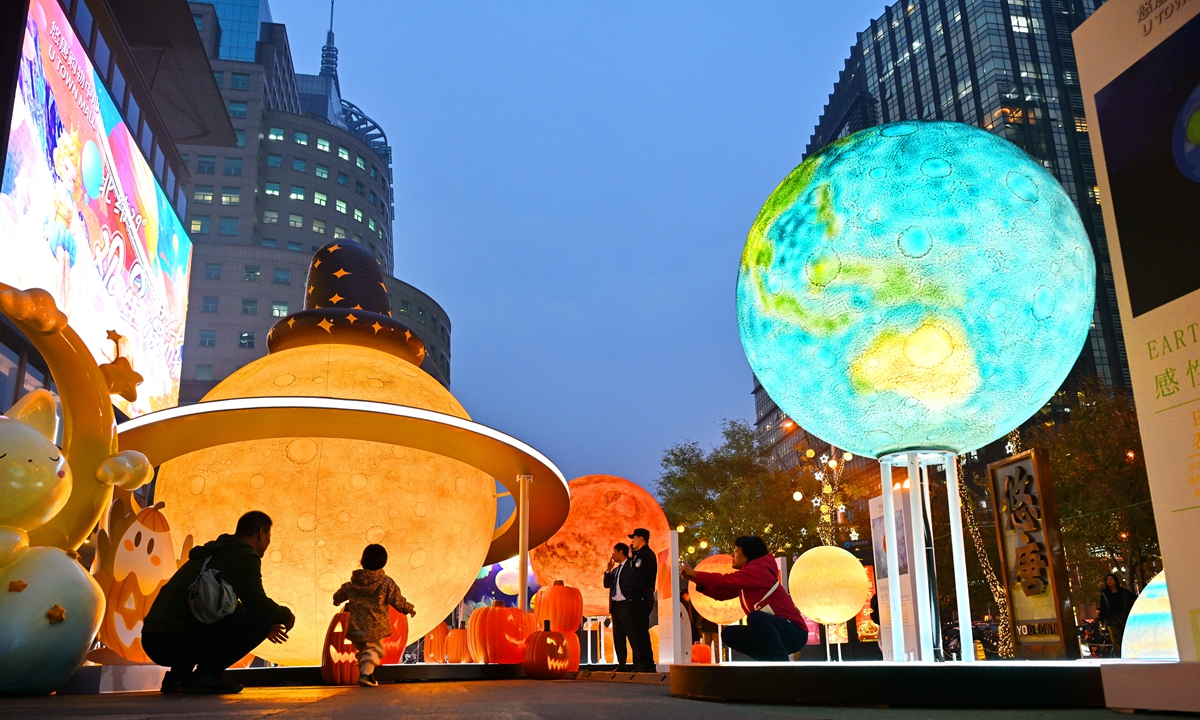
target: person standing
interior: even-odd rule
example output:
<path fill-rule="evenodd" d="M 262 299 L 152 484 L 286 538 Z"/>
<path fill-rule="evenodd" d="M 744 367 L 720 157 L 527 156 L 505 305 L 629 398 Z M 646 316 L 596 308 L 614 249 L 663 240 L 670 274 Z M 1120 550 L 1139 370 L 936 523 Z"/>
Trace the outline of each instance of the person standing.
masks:
<path fill-rule="evenodd" d="M 654 607 L 658 572 L 656 555 L 648 545 L 650 537 L 649 531 L 644 528 L 637 528 L 629 535 L 632 552 L 629 561 L 632 579 L 632 584 L 627 595 L 629 599 L 630 631 L 630 642 L 633 653 L 633 672 L 657 672 L 649 632 L 652 611 Z"/>
<path fill-rule="evenodd" d="M 604 575 L 604 587 L 609 589 L 609 608 L 613 631 L 614 655 L 617 661 L 617 672 L 628 672 L 627 659 L 627 639 L 630 627 L 629 604 L 627 594 L 632 582 L 632 574 L 627 566 L 630 552 L 629 546 L 624 543 L 617 543 L 614 548 Z"/>
<path fill-rule="evenodd" d="M 1105 586 L 1100 594 L 1099 607 L 1099 619 L 1106 627 L 1113 646 L 1115 657 L 1121 657 L 1121 642 L 1126 621 L 1136 599 L 1137 595 L 1120 584 L 1115 574 L 1108 574 L 1105 578 Z"/>

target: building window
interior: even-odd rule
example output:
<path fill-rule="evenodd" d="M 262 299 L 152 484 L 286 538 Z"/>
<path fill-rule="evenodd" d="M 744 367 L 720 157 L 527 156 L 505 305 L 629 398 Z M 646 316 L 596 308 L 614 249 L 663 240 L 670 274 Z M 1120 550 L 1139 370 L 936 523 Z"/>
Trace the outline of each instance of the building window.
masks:
<path fill-rule="evenodd" d="M 224 73 L 220 71 L 214 71 L 213 74 L 214 79 L 219 88 L 223 88 L 223 83 Z"/>
<path fill-rule="evenodd" d="M 196 170 L 197 174 L 215 174 L 216 156 L 198 155 Z"/>
<path fill-rule="evenodd" d="M 238 233 L 238 217 L 221 217 L 219 220 L 219 225 L 218 234 L 224 236 L 236 236 Z"/>
<path fill-rule="evenodd" d="M 308 138 L 308 134 L 301 132 L 294 132 L 294 142 L 299 145 L 306 146 L 309 144 Z"/>
<path fill-rule="evenodd" d="M 233 72 L 230 77 L 230 90 L 244 91 L 249 90 L 249 84 L 250 76 L 246 73 L 239 73 Z"/>
<path fill-rule="evenodd" d="M 324 152 L 330 152 L 331 148 L 330 143 L 327 139 L 321 138 L 317 138 L 317 149 Z"/>
<path fill-rule="evenodd" d="M 290 285 L 290 269 L 284 268 L 274 268 L 274 284 L 281 285 Z"/>
<path fill-rule="evenodd" d="M 272 306 L 272 317 L 284 317 L 288 315 L 288 303 L 285 301 L 273 301 Z"/>
<path fill-rule="evenodd" d="M 237 147 L 245 147 L 245 129 L 236 129 L 235 132 L 236 143 Z"/>
<path fill-rule="evenodd" d="M 411 316 L 411 303 L 405 300 L 401 300 L 399 305 L 400 309 L 400 313 L 406 316 Z"/>
<path fill-rule="evenodd" d="M 189 164 L 189 154 L 183 152 L 180 156 L 183 164 L 186 169 Z"/>
<path fill-rule="evenodd" d="M 375 222 L 373 218 L 369 218 L 368 221 L 368 226 L 371 231 L 375 231 L 376 227 Z"/>
<path fill-rule="evenodd" d="M 292 163 L 292 169 L 298 172 L 305 173 L 307 164 L 305 160 L 298 158 L 293 158 Z"/>
<path fill-rule="evenodd" d="M 417 313 L 417 319 L 420 324 L 425 325 L 426 323 L 426 315 L 424 309 L 418 308 Z"/>
<path fill-rule="evenodd" d="M 268 135 L 268 139 L 272 141 L 282 141 L 284 138 L 284 129 L 279 127 L 270 127 Z"/>
<path fill-rule="evenodd" d="M 318 178 L 324 179 L 328 179 L 329 175 L 329 168 L 323 165 L 318 164 L 315 168 L 315 173 Z"/>
<path fill-rule="evenodd" d="M 361 196 L 365 196 L 365 185 L 360 181 L 355 181 L 355 192 Z"/>
<path fill-rule="evenodd" d="M 195 380 L 200 381 L 211 381 L 213 378 L 213 365 L 209 364 L 197 364 L 195 372 Z"/>
<path fill-rule="evenodd" d="M 361 235 L 356 233 L 357 234 L 354 234 L 352 238 L 354 242 L 360 245 L 364 244 L 363 243 L 363 239 Z"/>
<path fill-rule="evenodd" d="M 323 235 L 326 234 L 326 224 L 324 220 L 316 219 L 314 217 L 312 224 L 312 232 Z"/>
<path fill-rule="evenodd" d="M 303 218 L 301 214 L 289 213 L 289 228 L 303 228 Z"/>
<path fill-rule="evenodd" d="M 337 175 L 337 183 L 342 186 L 349 187 L 349 177 L 346 173 L 338 172 Z"/>
<path fill-rule="evenodd" d="M 366 171 L 366 166 L 364 158 L 361 156 L 356 156 L 356 166 L 360 169 Z"/>
<path fill-rule="evenodd" d="M 334 239 L 345 239 L 347 236 L 346 229 L 340 226 L 335 225 L 333 235 Z"/>
<path fill-rule="evenodd" d="M 240 205 L 240 188 L 226 186 L 222 188 L 221 200 L 221 204 L 227 206 L 236 206 Z"/>
<path fill-rule="evenodd" d="M 372 205 L 375 205 L 378 199 L 378 197 L 374 191 L 369 192 L 369 198 Z"/>
<path fill-rule="evenodd" d="M 327 206 L 327 197 L 325 193 L 318 192 L 314 192 L 314 204 L 323 207 Z"/>
<path fill-rule="evenodd" d="M 210 231 L 210 216 L 204 215 L 194 215 L 191 221 L 190 232 L 197 234 L 208 234 Z"/>
<path fill-rule="evenodd" d="M 241 176 L 243 169 L 243 160 L 240 158 L 225 158 L 224 163 L 224 175 L 229 176 Z"/>
<path fill-rule="evenodd" d="M 202 299 L 202 313 L 217 313 L 219 308 L 219 297 L 215 296 L 204 296 Z"/>
<path fill-rule="evenodd" d="M 354 214 L 354 220 L 361 223 L 363 220 L 363 213 L 361 209 L 355 207 Z"/>
<path fill-rule="evenodd" d="M 287 241 L 287 250 L 291 251 L 303 252 L 303 247 L 302 243 L 295 241 Z"/>
<path fill-rule="evenodd" d="M 193 202 L 200 204 L 211 204 L 213 200 L 214 187 L 210 185 L 197 185 L 194 187 Z"/>
<path fill-rule="evenodd" d="M 216 333 L 214 330 L 199 330 L 199 347 L 215 347 Z"/>
<path fill-rule="evenodd" d="M 246 349 L 252 349 L 255 347 L 256 333 L 243 331 L 239 335 L 239 348 Z"/>
<path fill-rule="evenodd" d="M 263 223 L 271 225 L 278 224 L 279 219 L 279 215 L 278 211 L 272 210 L 264 210 L 263 215 Z"/>
<path fill-rule="evenodd" d="M 335 208 L 339 213 L 343 214 L 347 214 L 347 205 L 345 201 L 341 200 L 335 200 Z"/>
<path fill-rule="evenodd" d="M 236 119 L 243 119 L 247 117 L 248 113 L 248 106 L 247 102 L 241 101 L 230 101 L 229 106 L 229 117 Z"/>
<path fill-rule="evenodd" d="M 261 246 L 269 248 L 275 248 L 277 245 L 277 240 L 273 238 L 262 238 L 260 241 Z M 276 217 L 276 223 L 277 221 L 277 215 Z"/>
<path fill-rule="evenodd" d="M 276 182 L 267 182 L 265 186 L 265 194 L 275 196 L 279 196 L 281 189 L 280 183 Z"/>
<path fill-rule="evenodd" d="M 221 264 L 217 263 L 206 263 L 205 268 L 205 279 L 210 280 L 221 280 Z"/>
<path fill-rule="evenodd" d="M 254 265 L 245 265 L 244 268 L 243 280 L 246 282 L 259 282 L 261 275 L 260 266 Z"/>
<path fill-rule="evenodd" d="M 343 160 L 349 160 L 350 158 L 349 152 L 347 148 L 339 146 L 338 151 L 338 157 Z"/>
<path fill-rule="evenodd" d="M 242 298 L 242 308 L 241 315 L 257 315 L 258 307 L 258 298 Z"/>
<path fill-rule="evenodd" d="M 268 154 L 267 159 L 267 167 L 282 168 L 282 156 L 277 154 Z"/>
<path fill-rule="evenodd" d="M 292 185 L 290 193 L 290 199 L 303 201 L 305 198 L 305 189 L 301 186 Z"/>
<path fill-rule="evenodd" d="M 378 168 L 372 164 L 370 171 L 370 175 L 372 179 L 378 178 Z"/>

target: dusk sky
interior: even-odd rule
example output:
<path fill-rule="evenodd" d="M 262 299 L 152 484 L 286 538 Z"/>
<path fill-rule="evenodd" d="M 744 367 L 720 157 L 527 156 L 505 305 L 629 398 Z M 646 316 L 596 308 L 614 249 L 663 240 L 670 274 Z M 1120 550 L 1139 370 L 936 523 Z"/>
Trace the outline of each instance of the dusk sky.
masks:
<path fill-rule="evenodd" d="M 884 9 L 882 0 L 762 2 L 416 3 L 375 0 L 338 0 L 335 23 L 342 94 L 383 125 L 394 152 L 396 275 L 435 297 L 452 320 L 452 390 L 474 418 L 528 442 L 551 458 L 569 479 L 594 472 L 620 475 L 653 489 L 664 449 L 683 440 L 717 443 L 722 418 L 753 420 L 752 377 L 737 334 L 734 294 L 739 256 L 751 223 L 768 194 L 799 161 L 856 34 Z M 286 24 L 297 71 L 316 73 L 328 23 L 327 0 L 274 0 L 274 20 Z"/>

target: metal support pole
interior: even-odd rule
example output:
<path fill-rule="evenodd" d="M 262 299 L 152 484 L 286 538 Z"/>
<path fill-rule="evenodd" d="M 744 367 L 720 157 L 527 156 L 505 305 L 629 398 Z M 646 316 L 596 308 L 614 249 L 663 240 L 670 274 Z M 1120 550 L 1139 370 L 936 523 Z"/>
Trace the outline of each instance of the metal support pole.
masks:
<path fill-rule="evenodd" d="M 923 661 L 934 661 L 932 634 L 936 629 L 931 627 L 932 619 L 926 553 L 924 522 L 924 502 L 922 490 L 922 476 L 916 452 L 907 453 L 911 517 L 910 521 L 912 544 L 909 554 L 910 566 L 914 573 L 914 603 L 917 614 L 918 642 L 917 651 L 917 659 Z"/>
<path fill-rule="evenodd" d="M 529 486 L 533 479 L 532 475 L 519 475 L 518 479 L 519 493 L 518 501 L 519 547 L 518 553 L 519 583 L 518 606 L 521 610 L 529 611 L 528 577 L 529 563 Z"/>
<path fill-rule="evenodd" d="M 824 626 L 825 644 L 827 656 L 827 663 L 832 661 L 831 655 L 830 640 L 830 625 L 826 624 Z"/>
<path fill-rule="evenodd" d="M 893 491 L 892 468 L 890 461 L 881 461 L 881 470 L 886 564 L 889 592 L 890 625 L 892 640 L 892 653 L 894 662 L 902 662 L 905 658 L 905 648 L 900 581 L 897 529 L 895 519 L 895 504 Z"/>
<path fill-rule="evenodd" d="M 586 658 L 586 664 L 593 664 L 594 660 L 592 638 L 592 629 L 595 624 L 593 619 L 589 617 L 585 621 L 584 627 L 586 628 L 587 649 Z"/>
<path fill-rule="evenodd" d="M 951 453 L 945 453 L 947 472 L 947 490 L 949 506 L 949 520 L 960 638 L 961 660 L 972 663 L 976 660 L 974 651 L 968 583 L 963 532 L 962 508 L 957 463 L 957 456 Z"/>

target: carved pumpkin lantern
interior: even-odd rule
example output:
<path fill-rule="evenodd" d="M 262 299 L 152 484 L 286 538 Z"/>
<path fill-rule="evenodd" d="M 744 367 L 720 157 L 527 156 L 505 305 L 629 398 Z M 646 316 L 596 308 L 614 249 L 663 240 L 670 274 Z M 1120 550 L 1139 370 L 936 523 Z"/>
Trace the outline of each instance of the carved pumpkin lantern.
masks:
<path fill-rule="evenodd" d="M 444 622 L 439 624 L 424 637 L 424 662 L 429 663 L 447 663 L 449 627 Z"/>
<path fill-rule="evenodd" d="M 99 638 L 104 645 L 122 658 L 135 663 L 152 663 L 141 647 L 141 632 L 143 620 L 157 595 L 157 588 L 149 597 L 141 593 L 137 573 L 130 572 L 123 580 L 112 583 L 106 595 L 106 607 L 99 633 Z"/>
<path fill-rule="evenodd" d="M 472 662 L 474 661 L 469 649 L 469 643 L 467 630 L 463 628 L 450 629 L 447 635 L 446 644 L 446 662 L 455 664 Z"/>
<path fill-rule="evenodd" d="M 476 662 L 495 664 L 521 664 L 523 657 L 523 647 L 525 640 L 535 627 L 532 615 L 517 608 L 506 607 L 501 601 L 496 601 L 492 607 L 482 607 L 475 610 L 469 619 L 467 629 L 470 652 Z"/>
<path fill-rule="evenodd" d="M 544 620 L 542 631 L 534 632 L 527 637 L 524 647 L 522 666 L 527 677 L 537 679 L 552 680 L 564 678 L 569 671 L 570 660 L 567 636 L 562 633 L 550 629 L 551 625 L 550 620 Z"/>
<path fill-rule="evenodd" d="M 567 643 L 569 654 L 568 671 L 574 672 L 579 671 L 581 654 L 581 646 L 579 638 L 577 634 L 573 632 L 563 633 Z"/>
<path fill-rule="evenodd" d="M 583 615 L 583 598 L 579 589 L 565 585 L 564 580 L 555 580 L 553 584 L 539 589 L 535 597 L 535 618 L 537 627 L 541 627 L 545 621 L 550 621 L 550 629 L 565 634 L 574 634 L 581 626 Z"/>
<path fill-rule="evenodd" d="M 692 647 L 692 663 L 709 664 L 713 663 L 713 655 L 711 646 L 703 643 L 694 643 Z"/>
<path fill-rule="evenodd" d="M 352 685 L 357 683 L 358 671 L 355 648 L 345 636 L 349 623 L 349 614 L 344 607 L 332 617 L 322 646 L 321 661 L 321 674 L 323 682 L 327 685 Z"/>
<path fill-rule="evenodd" d="M 390 636 L 383 640 L 384 654 L 381 664 L 397 664 L 401 663 L 404 651 L 407 646 L 409 631 L 408 616 L 397 611 L 389 606 L 389 618 Z"/>

